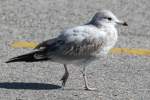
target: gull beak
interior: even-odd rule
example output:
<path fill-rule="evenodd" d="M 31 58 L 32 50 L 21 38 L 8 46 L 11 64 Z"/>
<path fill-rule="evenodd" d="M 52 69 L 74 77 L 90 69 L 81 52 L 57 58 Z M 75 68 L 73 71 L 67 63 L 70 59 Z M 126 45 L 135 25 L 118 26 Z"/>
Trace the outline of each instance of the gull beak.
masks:
<path fill-rule="evenodd" d="M 123 21 L 119 21 L 119 20 L 115 22 L 119 25 L 127 26 L 129 25 L 125 22 Z"/>

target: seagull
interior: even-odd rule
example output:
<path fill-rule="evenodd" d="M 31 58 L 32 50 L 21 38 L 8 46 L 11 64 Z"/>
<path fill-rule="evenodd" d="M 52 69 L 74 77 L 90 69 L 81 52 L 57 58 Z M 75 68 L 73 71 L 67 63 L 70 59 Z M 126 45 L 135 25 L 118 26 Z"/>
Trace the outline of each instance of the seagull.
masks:
<path fill-rule="evenodd" d="M 111 11 L 107 10 L 102 10 L 98 12 L 97 12 L 91 20 L 87 23 L 83 25 L 77 26 L 73 28 L 68 29 L 61 31 L 59 35 L 56 37 L 45 41 L 37 45 L 32 52 L 22 55 L 10 59 L 5 63 L 16 62 L 31 62 L 46 61 L 50 61 L 59 63 L 63 64 L 65 71 L 64 75 L 61 79 L 62 83 L 62 87 L 63 89 L 65 85 L 69 76 L 69 73 L 67 68 L 69 64 L 74 64 L 72 65 L 78 66 L 82 68 L 82 73 L 84 81 L 85 89 L 86 90 L 94 90 L 94 88 L 89 87 L 87 79 L 86 71 L 86 67 L 93 61 L 97 60 L 106 55 L 115 44 L 117 42 L 118 34 L 116 27 L 118 25 L 128 26 L 126 22 L 119 20 Z"/>

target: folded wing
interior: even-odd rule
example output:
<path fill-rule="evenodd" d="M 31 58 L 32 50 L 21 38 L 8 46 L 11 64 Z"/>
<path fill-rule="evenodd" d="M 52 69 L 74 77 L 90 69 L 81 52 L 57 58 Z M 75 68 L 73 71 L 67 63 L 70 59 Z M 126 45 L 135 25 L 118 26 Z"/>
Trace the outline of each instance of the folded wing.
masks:
<path fill-rule="evenodd" d="M 96 35 L 100 33 L 94 33 L 95 31 L 90 30 L 85 27 L 79 27 L 71 29 L 70 29 L 66 31 L 62 32 L 62 34 L 57 38 L 48 40 L 43 42 L 38 45 L 35 49 L 43 49 L 43 50 L 49 58 L 54 57 L 59 57 L 63 58 L 67 57 L 76 58 L 83 58 L 87 56 L 91 56 L 96 53 L 100 51 L 99 50 L 101 47 L 103 43 L 103 39 L 98 35 Z"/>

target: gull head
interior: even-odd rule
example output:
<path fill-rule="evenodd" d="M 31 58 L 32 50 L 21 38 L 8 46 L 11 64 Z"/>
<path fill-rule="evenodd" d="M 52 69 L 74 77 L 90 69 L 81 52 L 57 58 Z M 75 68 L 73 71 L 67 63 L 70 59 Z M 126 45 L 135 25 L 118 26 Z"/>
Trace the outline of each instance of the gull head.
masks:
<path fill-rule="evenodd" d="M 120 25 L 127 26 L 129 25 L 125 22 L 118 19 L 111 11 L 107 10 L 102 10 L 99 12 L 97 12 L 90 22 L 89 24 L 92 24 L 98 26 L 96 27 L 106 26 L 110 25 L 108 26 L 112 25 L 110 26 L 114 25 L 112 26 Z"/>

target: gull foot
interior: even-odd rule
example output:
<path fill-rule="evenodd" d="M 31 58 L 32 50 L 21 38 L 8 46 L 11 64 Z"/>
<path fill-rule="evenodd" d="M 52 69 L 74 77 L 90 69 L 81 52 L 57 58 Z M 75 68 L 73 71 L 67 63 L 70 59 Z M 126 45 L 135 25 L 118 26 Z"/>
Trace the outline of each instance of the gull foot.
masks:
<path fill-rule="evenodd" d="M 97 89 L 95 88 L 85 87 L 85 90 L 91 91 L 95 91 Z"/>
<path fill-rule="evenodd" d="M 65 74 L 61 79 L 60 81 L 62 81 L 62 87 L 64 87 L 68 78 L 69 75 L 67 74 Z"/>

